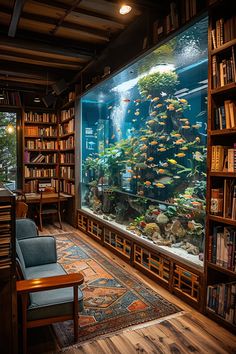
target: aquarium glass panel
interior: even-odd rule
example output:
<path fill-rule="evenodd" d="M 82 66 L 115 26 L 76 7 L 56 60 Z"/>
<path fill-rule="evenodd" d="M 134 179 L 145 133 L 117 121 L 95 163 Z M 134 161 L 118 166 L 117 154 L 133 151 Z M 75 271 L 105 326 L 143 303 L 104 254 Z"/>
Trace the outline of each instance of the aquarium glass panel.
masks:
<path fill-rule="evenodd" d="M 207 55 L 207 33 L 208 23 L 206 18 L 201 20 L 123 70 L 95 87 L 83 96 L 81 101 L 82 123 L 82 136 L 81 203 L 82 209 L 122 229 L 164 249 L 196 264 L 202 266 L 205 222 L 206 166 L 207 110 L 207 70 L 208 64 Z"/>

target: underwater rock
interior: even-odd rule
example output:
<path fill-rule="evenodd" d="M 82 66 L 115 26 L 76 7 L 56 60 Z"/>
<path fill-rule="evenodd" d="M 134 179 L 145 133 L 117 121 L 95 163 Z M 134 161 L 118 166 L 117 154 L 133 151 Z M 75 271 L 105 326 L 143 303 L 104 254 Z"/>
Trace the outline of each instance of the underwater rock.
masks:
<path fill-rule="evenodd" d="M 168 223 L 165 227 L 165 232 L 168 238 L 170 239 L 171 235 L 175 236 L 176 239 L 185 237 L 186 231 L 182 226 L 179 220 L 173 220 L 172 223 Z"/>
<path fill-rule="evenodd" d="M 145 216 L 145 219 L 144 219 L 146 223 L 155 223 L 156 219 L 156 215 L 151 214 L 147 213 Z"/>
<path fill-rule="evenodd" d="M 170 246 L 174 248 L 179 248 L 183 245 L 185 244 L 181 241 L 182 242 L 175 243 Z"/>
<path fill-rule="evenodd" d="M 144 230 L 144 234 L 150 237 L 152 237 L 155 232 L 155 236 L 160 235 L 160 230 L 159 226 L 155 223 L 149 223 L 145 226 Z"/>
<path fill-rule="evenodd" d="M 128 207 L 125 203 L 119 202 L 118 202 L 115 208 L 116 214 L 116 216 L 115 221 L 119 223 L 123 223 L 125 221 L 127 214 Z"/>
<path fill-rule="evenodd" d="M 161 213 L 157 216 L 156 220 L 158 224 L 167 224 L 169 220 L 167 216 L 163 213 Z"/>
<path fill-rule="evenodd" d="M 180 247 L 185 250 L 190 254 L 197 255 L 199 254 L 199 248 L 188 242 L 182 246 Z"/>

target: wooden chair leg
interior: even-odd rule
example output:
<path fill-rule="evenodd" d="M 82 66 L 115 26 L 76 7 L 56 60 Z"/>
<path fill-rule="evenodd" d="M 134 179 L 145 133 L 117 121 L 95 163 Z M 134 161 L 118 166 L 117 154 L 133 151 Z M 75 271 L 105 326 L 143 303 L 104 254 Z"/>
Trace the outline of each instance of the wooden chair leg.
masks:
<path fill-rule="evenodd" d="M 58 212 L 58 217 L 60 228 L 62 229 L 61 216 L 60 212 Z"/>
<path fill-rule="evenodd" d="M 22 300 L 22 334 L 23 354 L 27 354 L 27 310 L 28 294 L 23 294 L 21 298 Z"/>
<path fill-rule="evenodd" d="M 78 340 L 78 286 L 74 286 L 74 297 L 73 310 L 73 314 L 74 330 L 74 338 L 75 344 Z"/>

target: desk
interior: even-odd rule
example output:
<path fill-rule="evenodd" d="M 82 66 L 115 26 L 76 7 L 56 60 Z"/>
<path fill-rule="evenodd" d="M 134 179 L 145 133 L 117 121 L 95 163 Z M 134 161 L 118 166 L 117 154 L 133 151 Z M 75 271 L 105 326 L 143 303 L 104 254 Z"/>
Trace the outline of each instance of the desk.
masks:
<path fill-rule="evenodd" d="M 40 194 L 36 193 L 25 193 L 25 202 L 28 204 L 39 204 L 40 202 Z M 58 200 L 58 194 L 56 193 L 45 193 L 42 198 L 46 204 L 47 202 L 52 203 Z M 73 197 L 73 196 L 62 193 L 60 193 L 60 202 L 64 202 Z"/>

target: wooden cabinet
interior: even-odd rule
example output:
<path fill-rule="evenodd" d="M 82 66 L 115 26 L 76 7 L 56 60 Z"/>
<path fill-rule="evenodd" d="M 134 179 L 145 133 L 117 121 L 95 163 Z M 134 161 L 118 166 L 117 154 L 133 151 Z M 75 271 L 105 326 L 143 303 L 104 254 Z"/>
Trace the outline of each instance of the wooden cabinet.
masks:
<path fill-rule="evenodd" d="M 234 331 L 236 330 L 236 312 L 235 305 L 236 283 L 236 266 L 235 253 L 236 231 L 236 110 L 235 100 L 236 88 L 235 54 L 236 46 L 236 17 L 233 13 L 231 1 L 214 1 L 209 8 L 209 85 L 208 104 L 209 108 L 208 139 L 208 188 L 207 224 L 205 262 L 206 268 L 206 311 L 209 316 Z"/>
<path fill-rule="evenodd" d="M 1 188 L 0 191 L 0 323 L 1 321 L 0 330 L 0 351 L 2 354 L 17 353 L 17 318 L 16 295 L 15 260 L 15 199 L 10 192 Z"/>

